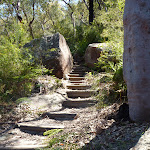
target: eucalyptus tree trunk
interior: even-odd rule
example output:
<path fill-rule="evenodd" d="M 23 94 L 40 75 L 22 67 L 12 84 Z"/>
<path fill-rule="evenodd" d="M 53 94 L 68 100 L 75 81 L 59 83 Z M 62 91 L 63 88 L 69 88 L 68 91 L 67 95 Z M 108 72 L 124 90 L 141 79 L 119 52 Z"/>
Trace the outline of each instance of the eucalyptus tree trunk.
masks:
<path fill-rule="evenodd" d="M 124 63 L 124 78 L 127 84 L 128 97 L 129 105 L 129 112 L 130 118 L 134 121 L 150 121 L 150 1 L 148 0 L 126 0 L 125 6 L 124 19 L 124 57 L 123 55 Z"/>

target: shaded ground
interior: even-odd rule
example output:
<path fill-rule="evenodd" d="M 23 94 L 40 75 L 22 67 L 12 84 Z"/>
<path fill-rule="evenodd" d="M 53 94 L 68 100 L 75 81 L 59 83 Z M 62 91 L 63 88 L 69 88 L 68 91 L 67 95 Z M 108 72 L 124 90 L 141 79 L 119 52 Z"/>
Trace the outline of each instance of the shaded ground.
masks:
<path fill-rule="evenodd" d="M 41 95 L 40 93 L 36 94 L 29 98 L 25 100 L 25 102 L 19 104 L 18 106 L 14 105 L 9 106 L 1 107 L 1 112 L 0 137 L 0 146 L 9 145 L 34 145 L 49 144 L 49 149 L 68 149 L 103 150 L 127 150 L 131 148 L 137 150 L 135 149 L 147 150 L 142 143 L 144 141 L 148 146 L 150 142 L 146 135 L 149 135 L 149 129 L 145 134 L 145 132 L 149 127 L 149 123 L 134 123 L 127 121 L 126 122 L 116 121 L 110 116 L 114 116 L 119 107 L 117 103 L 102 109 L 97 110 L 95 106 L 84 108 L 73 108 L 71 109 L 62 107 L 62 101 L 66 100 L 65 89 L 59 89 L 55 92 L 50 94 L 45 94 Z M 63 131 L 59 133 L 48 138 L 42 135 L 44 134 L 39 132 L 39 133 L 28 131 L 24 131 L 17 128 L 13 129 L 14 125 L 9 123 L 15 123 L 20 122 L 31 123 L 37 125 L 62 125 L 65 127 Z M 71 120 L 67 119 L 57 120 L 59 119 L 51 119 L 46 116 L 42 117 L 42 114 L 46 112 L 65 113 L 69 114 L 70 113 L 76 114 L 75 118 Z M 140 146 L 135 144 L 141 142 Z"/>
<path fill-rule="evenodd" d="M 144 150 L 144 149 L 143 145 L 140 145 L 139 148 L 136 148 L 135 144 L 136 145 L 139 140 L 139 139 L 145 132 L 148 128 L 149 125 L 147 124 L 138 124 L 134 123 L 124 122 L 125 123 L 121 123 L 117 124 L 115 123 L 107 129 L 100 134 L 96 135 L 96 137 L 89 142 L 91 143 L 85 144 L 87 145 L 83 147 L 83 149 L 94 150 L 92 149 L 97 150 L 101 149 L 104 150 L 125 150 L 134 149 L 135 146 L 135 149 L 136 150 Z M 149 139 L 146 140 L 149 141 Z"/>
<path fill-rule="evenodd" d="M 134 147 L 137 143 L 139 139 L 145 132 L 148 129 L 149 125 L 148 123 L 136 124 L 138 123 L 132 123 L 128 121 L 124 122 L 116 122 L 114 119 L 108 120 L 107 116 L 108 116 L 116 111 L 116 107 L 114 107 L 118 104 L 113 105 L 101 110 L 102 111 L 97 111 L 93 108 L 88 108 L 83 110 L 80 114 L 79 118 L 71 122 L 67 128 L 66 128 L 62 134 L 55 136 L 59 139 L 57 143 L 52 145 L 51 149 L 65 149 L 67 146 L 67 149 L 73 149 L 92 150 L 127 150 Z M 62 137 L 64 136 L 67 135 L 67 137 L 63 138 Z M 142 149 L 143 150 L 141 146 L 140 149 Z"/>

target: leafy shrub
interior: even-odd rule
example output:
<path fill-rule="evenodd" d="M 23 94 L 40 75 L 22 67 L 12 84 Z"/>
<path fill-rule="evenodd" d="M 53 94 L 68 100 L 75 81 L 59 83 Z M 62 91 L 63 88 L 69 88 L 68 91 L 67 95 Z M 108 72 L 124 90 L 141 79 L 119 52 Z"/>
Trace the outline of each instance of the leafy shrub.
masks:
<path fill-rule="evenodd" d="M 33 80 L 37 76 L 42 74 L 46 69 L 42 68 L 39 66 L 34 65 L 34 62 L 31 62 L 32 56 L 27 50 L 19 48 L 22 47 L 25 42 L 25 39 L 21 36 L 26 36 L 23 30 L 23 28 L 18 25 L 18 30 L 16 31 L 12 26 L 10 29 L 10 35 L 9 37 L 5 36 L 0 36 L 1 39 L 0 44 L 0 100 L 3 101 L 8 101 L 16 99 L 23 96 L 27 96 L 31 91 Z M 14 24 L 14 28 L 17 26 L 17 25 Z M 15 34 L 12 34 L 12 30 L 13 32 Z"/>
<path fill-rule="evenodd" d="M 125 87 L 123 88 L 126 88 L 126 85 L 123 78 L 123 68 L 121 67 L 114 73 L 113 80 L 117 86 L 117 89 Z"/>
<path fill-rule="evenodd" d="M 79 26 L 76 27 L 76 32 L 75 43 L 75 47 L 76 51 L 74 51 L 74 53 L 78 53 L 81 56 L 83 56 L 85 52 L 85 51 L 89 44 L 97 42 L 103 42 L 103 38 L 101 36 L 101 32 L 102 34 L 103 27 L 97 27 L 93 22 L 93 25 L 89 26 L 91 25 L 87 26 L 83 25 Z"/>
<path fill-rule="evenodd" d="M 104 103 L 104 104 L 108 103 L 107 104 L 116 102 L 121 103 L 127 101 L 127 88 L 126 84 L 123 79 L 123 69 L 122 67 L 118 69 L 114 74 L 112 79 L 110 80 L 112 81 L 107 82 L 107 83 L 97 96 L 98 99 L 100 99 L 100 104 Z"/>
<path fill-rule="evenodd" d="M 123 63 L 122 62 L 123 46 L 122 47 L 123 43 L 122 42 L 118 44 L 114 44 L 113 42 L 108 42 L 106 43 L 107 47 L 105 48 L 102 47 L 102 51 L 99 58 L 98 57 L 98 61 L 99 62 L 95 63 L 95 67 L 94 69 L 100 72 L 110 72 L 114 73 L 117 69 L 121 67 Z"/>
<path fill-rule="evenodd" d="M 53 130 L 49 130 L 43 133 L 45 134 L 42 135 L 46 136 L 49 136 L 50 137 L 64 130 L 62 129 L 51 129 Z"/>
<path fill-rule="evenodd" d="M 96 99 L 99 101 L 97 107 L 98 108 L 104 107 L 115 102 L 121 103 L 127 101 L 127 89 L 126 84 L 123 79 L 123 70 L 121 66 L 115 73 L 105 73 L 107 72 L 100 73 L 96 72 L 92 73 L 91 72 L 86 75 L 86 80 L 92 84 L 92 89 L 94 89 L 98 91 L 98 94 L 96 95 Z"/>
<path fill-rule="evenodd" d="M 47 137 L 51 139 L 47 142 L 49 142 L 49 147 L 48 145 L 49 148 L 53 147 L 53 145 L 57 144 L 61 142 L 61 144 L 64 140 L 64 136 L 62 136 L 64 135 L 60 136 L 57 134 L 63 131 L 63 129 L 51 129 L 53 130 L 49 130 L 43 133 L 44 136 L 49 136 Z"/>
<path fill-rule="evenodd" d="M 1 44 L 0 49 L 2 52 L 0 55 L 0 98 L 2 100 L 12 100 L 22 96 L 27 96 L 31 91 L 33 79 L 34 78 L 39 75 L 41 75 L 43 71 L 42 70 L 39 66 L 33 66 L 35 65 L 31 63 L 30 60 L 31 57 L 23 58 L 24 57 L 22 54 L 22 50 L 18 48 L 13 44 L 12 44 L 7 41 L 7 44 L 3 46 Z"/>

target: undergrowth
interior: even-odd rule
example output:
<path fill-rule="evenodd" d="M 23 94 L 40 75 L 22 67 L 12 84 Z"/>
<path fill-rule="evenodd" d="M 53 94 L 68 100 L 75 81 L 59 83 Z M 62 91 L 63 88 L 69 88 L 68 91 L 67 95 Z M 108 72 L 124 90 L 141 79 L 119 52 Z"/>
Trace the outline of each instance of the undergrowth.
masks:
<path fill-rule="evenodd" d="M 104 72 L 100 73 L 96 72 L 91 72 L 86 75 L 86 78 L 88 82 L 92 84 L 92 89 L 96 90 L 98 91 L 96 96 L 95 97 L 98 101 L 97 108 L 99 109 L 103 107 L 107 106 L 113 103 L 122 103 L 127 101 L 127 88 L 125 83 L 123 79 L 123 69 L 121 68 L 114 73 L 108 73 Z"/>
<path fill-rule="evenodd" d="M 53 130 L 49 130 L 45 132 L 44 133 L 43 135 L 47 136 L 46 144 L 47 142 L 48 144 L 49 145 L 45 148 L 43 149 L 46 150 L 60 150 L 75 149 L 77 150 L 77 144 L 75 143 L 71 143 L 71 140 L 72 136 L 76 133 L 67 133 L 63 132 L 63 129 L 51 129 Z"/>

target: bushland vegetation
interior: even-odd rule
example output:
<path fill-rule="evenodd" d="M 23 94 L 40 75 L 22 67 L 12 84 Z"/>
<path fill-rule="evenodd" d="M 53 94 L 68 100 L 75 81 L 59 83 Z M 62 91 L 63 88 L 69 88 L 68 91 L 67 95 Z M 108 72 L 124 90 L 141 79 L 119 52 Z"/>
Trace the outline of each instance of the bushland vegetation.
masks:
<path fill-rule="evenodd" d="M 42 0 L 44 1 L 36 0 L 2 0 L 0 3 L 0 69 L 0 101 L 5 101 L 15 100 L 20 97 L 30 95 L 34 81 L 36 77 L 43 74 L 48 71 L 40 64 L 38 65 L 34 63 L 32 54 L 28 50 L 23 48 L 23 45 L 33 39 L 41 37 L 44 35 L 52 34 L 58 32 L 59 32 L 65 37 L 73 55 L 76 54 L 83 56 L 88 45 L 88 44 L 96 42 L 104 43 L 104 42 L 108 44 L 108 49 L 112 52 L 108 54 L 108 51 L 104 51 L 102 56 L 99 59 L 97 64 L 95 64 L 95 71 L 99 72 L 103 71 L 107 73 L 112 75 L 111 81 L 114 81 L 113 90 L 115 87 L 115 91 L 125 89 L 125 84 L 122 77 L 122 64 L 123 42 L 123 23 L 122 23 L 124 4 L 124 0 L 95 0 L 93 3 L 93 20 L 89 22 L 89 12 L 90 4 L 88 0 L 75 0 L 71 1 L 63 0 Z"/>
<path fill-rule="evenodd" d="M 16 102 L 18 98 L 30 95 L 35 81 L 37 77 L 50 72 L 41 64 L 37 65 L 34 61 L 32 54 L 28 49 L 23 48 L 24 44 L 36 38 L 39 38 L 45 35 L 53 34 L 59 32 L 65 37 L 73 55 L 76 54 L 83 57 L 88 44 L 95 43 L 107 43 L 107 49 L 103 51 L 95 66 L 87 76 L 87 80 L 92 83 L 94 89 L 97 89 L 98 93 L 96 97 L 99 101 L 98 108 L 100 108 L 111 103 L 118 102 L 123 102 L 127 100 L 126 93 L 127 90 L 126 85 L 123 79 L 123 71 L 122 67 L 123 63 L 122 57 L 123 53 L 123 13 L 125 0 L 94 0 L 92 10 L 90 4 L 90 0 L 1 0 L 0 3 L 0 104 L 4 105 L 9 103 Z M 54 149 L 56 143 L 63 142 L 69 134 L 66 135 L 62 135 L 56 138 L 52 138 L 49 142 L 49 148 Z M 43 134 L 51 136 L 56 135 L 62 130 L 52 130 Z M 89 15 L 91 18 L 91 9 L 94 18 L 89 21 Z M 73 149 L 77 146 L 75 145 L 71 145 Z M 57 79 L 56 82 L 60 83 Z"/>

